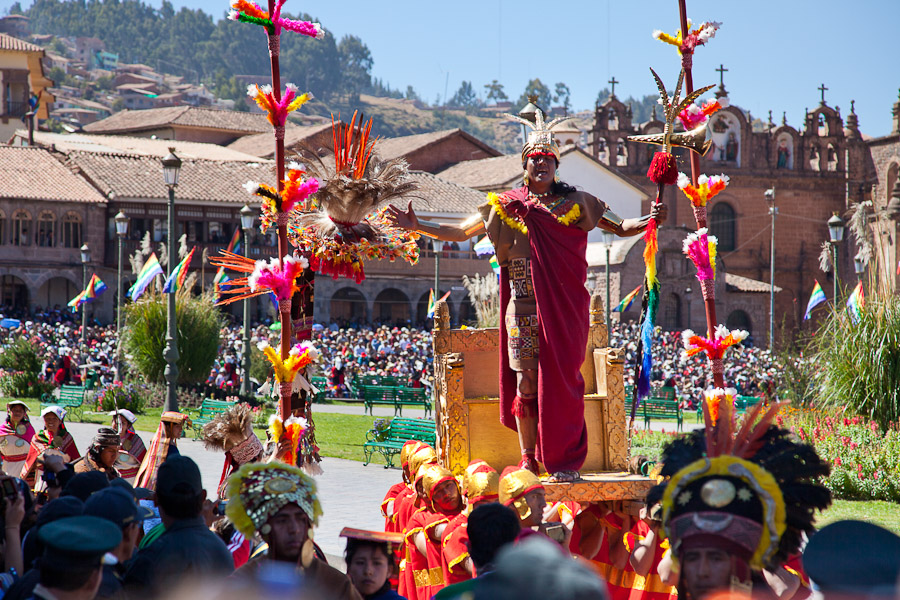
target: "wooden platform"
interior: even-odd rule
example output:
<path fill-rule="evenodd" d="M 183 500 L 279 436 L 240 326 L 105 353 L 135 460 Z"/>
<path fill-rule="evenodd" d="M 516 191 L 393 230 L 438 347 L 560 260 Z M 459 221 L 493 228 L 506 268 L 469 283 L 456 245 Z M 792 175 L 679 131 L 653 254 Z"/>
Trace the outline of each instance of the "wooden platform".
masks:
<path fill-rule="evenodd" d="M 548 502 L 562 501 L 575 501 L 583 504 L 593 502 L 624 500 L 643 499 L 656 482 L 652 479 L 637 475 L 632 475 L 625 472 L 615 473 L 606 472 L 598 473 L 587 473 L 583 472 L 580 481 L 569 483 L 550 483 L 544 480 L 544 485 Z"/>
<path fill-rule="evenodd" d="M 433 331 L 435 378 L 437 389 L 435 412 L 438 440 L 437 449 L 441 463 L 457 475 L 461 475 L 471 460 L 480 457 L 500 472 L 508 465 L 517 464 L 521 457 L 516 433 L 499 422 L 499 329 L 449 329 L 449 312 L 446 304 L 438 303 L 435 313 L 435 327 Z M 548 499 L 587 502 L 642 499 L 655 481 L 626 473 L 628 458 L 623 372 L 624 356 L 620 350 L 607 347 L 607 335 L 601 305 L 596 297 L 592 301 L 589 337 L 581 370 L 585 383 L 585 418 L 588 436 L 588 451 L 580 482 L 565 484 L 546 484 Z"/>

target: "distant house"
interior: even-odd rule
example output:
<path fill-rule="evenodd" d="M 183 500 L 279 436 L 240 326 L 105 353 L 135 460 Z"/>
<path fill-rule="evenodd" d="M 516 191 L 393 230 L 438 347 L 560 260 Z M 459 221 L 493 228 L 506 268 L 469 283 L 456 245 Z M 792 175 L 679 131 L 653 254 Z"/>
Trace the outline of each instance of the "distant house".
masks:
<path fill-rule="evenodd" d="M 382 139 L 378 142 L 377 151 L 382 159 L 403 158 L 409 163 L 410 169 L 436 173 L 452 165 L 460 162 L 500 156 L 502 153 L 460 129 L 452 129 L 434 132 Z"/>
<path fill-rule="evenodd" d="M 54 83 L 45 77 L 42 62 L 45 53 L 42 48 L 5 34 L 0 34 L 0 88 L 3 92 L 0 96 L 0 139 L 8 139 L 16 129 L 22 125 L 22 118 L 29 110 L 28 100 L 32 94 L 40 94 L 40 104 L 36 115 L 37 119 L 47 119 L 49 115 L 48 105 L 54 101 L 55 97 L 46 90 Z"/>
<path fill-rule="evenodd" d="M 85 132 L 143 137 L 211 143 L 226 145 L 242 137 L 266 132 L 271 138 L 271 126 L 263 115 L 188 106 L 171 107 L 142 110 L 124 110 L 114 114 L 108 118 L 85 127 Z"/>
<path fill-rule="evenodd" d="M 7 15 L 7 16 L 0 18 L 0 33 L 4 33 L 19 38 L 26 38 L 29 34 L 29 18 L 23 15 Z"/>
<path fill-rule="evenodd" d="M 75 39 L 75 47 L 74 58 L 82 63 L 89 69 L 93 66 L 94 57 L 97 52 L 101 52 L 105 50 L 105 45 L 103 41 L 97 38 L 91 37 L 79 37 Z"/>

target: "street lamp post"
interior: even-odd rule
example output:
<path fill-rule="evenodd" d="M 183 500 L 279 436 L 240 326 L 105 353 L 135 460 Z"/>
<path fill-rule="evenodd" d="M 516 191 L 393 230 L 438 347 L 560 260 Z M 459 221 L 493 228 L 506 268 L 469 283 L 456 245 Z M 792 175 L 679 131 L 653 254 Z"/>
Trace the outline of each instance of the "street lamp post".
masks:
<path fill-rule="evenodd" d="M 613 233 L 603 230 L 601 234 L 606 253 L 605 272 L 605 319 L 607 334 L 607 346 L 611 338 L 610 298 L 610 253 L 613 240 Z"/>
<path fill-rule="evenodd" d="M 86 329 L 87 325 L 87 302 L 82 302 L 81 307 L 82 314 L 81 343 L 82 360 L 87 363 Z M 83 290 L 86 290 L 88 285 L 88 267 L 91 257 L 91 252 L 86 242 L 80 249 L 83 272 Z"/>
<path fill-rule="evenodd" d="M 765 191 L 765 198 L 769 205 L 769 213 L 771 217 L 770 265 L 770 291 L 769 314 L 769 333 L 768 348 L 771 353 L 774 349 L 774 286 L 775 254 L 775 218 L 778 213 L 778 207 L 775 206 L 775 188 L 770 188 Z"/>
<path fill-rule="evenodd" d="M 834 212 L 831 218 L 826 222 L 829 230 L 829 237 L 832 248 L 832 260 L 834 271 L 834 275 L 833 279 L 834 285 L 834 303 L 837 304 L 839 296 L 839 278 L 838 255 L 838 245 L 842 242 L 844 235 L 844 223 L 839 217 L 837 212 Z"/>
<path fill-rule="evenodd" d="M 242 366 L 243 376 L 241 382 L 240 394 L 242 398 L 248 398 L 251 392 L 250 387 L 251 350 L 250 345 L 250 308 L 249 299 L 243 299 L 243 329 L 242 352 Z M 246 203 L 240 211 L 241 226 L 243 231 L 245 253 L 249 257 L 249 235 L 254 225 L 255 213 Z"/>
<path fill-rule="evenodd" d="M 117 335 L 116 350 L 115 373 L 114 378 L 117 382 L 121 380 L 121 369 L 120 365 L 121 355 L 122 313 L 122 307 L 123 303 L 122 299 L 123 289 L 122 285 L 123 273 L 123 256 L 124 238 L 127 233 L 128 227 L 128 217 L 120 210 L 114 218 L 118 243 L 117 287 Z"/>
<path fill-rule="evenodd" d="M 685 295 L 687 307 L 686 324 L 686 329 L 692 330 L 691 307 L 691 302 L 692 288 L 688 286 L 685 290 Z"/>
<path fill-rule="evenodd" d="M 434 251 L 435 261 L 434 286 L 434 300 L 437 301 L 439 297 L 439 287 L 440 265 L 440 257 L 444 242 L 441 240 L 433 239 L 432 243 Z"/>
<path fill-rule="evenodd" d="M 166 345 L 164 351 L 164 356 L 166 363 L 164 374 L 167 382 L 167 390 L 164 411 L 178 411 L 177 390 L 178 367 L 176 363 L 179 358 L 176 336 L 176 293 L 169 293 L 167 297 L 167 322 Z M 162 166 L 164 182 L 168 189 L 167 238 L 167 275 L 171 277 L 175 264 L 175 219 L 174 192 L 178 182 L 179 173 L 182 162 L 174 153 L 174 148 L 169 148 L 169 154 L 162 159 Z"/>

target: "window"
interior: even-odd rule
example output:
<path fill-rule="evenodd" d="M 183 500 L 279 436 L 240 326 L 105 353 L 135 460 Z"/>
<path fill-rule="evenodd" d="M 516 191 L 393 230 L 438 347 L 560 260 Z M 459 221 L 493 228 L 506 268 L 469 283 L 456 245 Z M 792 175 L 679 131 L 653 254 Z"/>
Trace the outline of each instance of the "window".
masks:
<path fill-rule="evenodd" d="M 24 210 L 18 210 L 13 213 L 12 222 L 12 243 L 17 246 L 26 246 L 30 245 L 30 234 L 32 226 L 32 219 L 30 214 Z"/>
<path fill-rule="evenodd" d="M 209 242 L 219 244 L 227 243 L 226 237 L 224 233 L 224 228 L 222 222 L 211 221 L 207 223 L 208 238 Z"/>
<path fill-rule="evenodd" d="M 718 243 L 717 248 L 719 252 L 724 252 L 733 251 L 736 246 L 735 223 L 735 213 L 733 208 L 729 204 L 721 202 L 714 205 L 710 213 L 709 221 L 711 234 L 717 237 Z"/>
<path fill-rule="evenodd" d="M 80 248 L 82 244 L 82 221 L 80 215 L 70 212 L 65 214 L 62 220 L 62 245 L 66 248 Z"/>
<path fill-rule="evenodd" d="M 55 233 L 56 217 L 51 211 L 42 211 L 38 217 L 37 233 L 35 241 L 38 247 L 53 247 L 55 244 Z"/>
<path fill-rule="evenodd" d="M 739 309 L 731 312 L 728 316 L 726 322 L 726 327 L 729 329 L 741 329 L 752 333 L 752 324 L 749 315 L 744 311 Z"/>
<path fill-rule="evenodd" d="M 4 212 L 0 210 L 0 245 L 5 244 L 6 242 L 5 234 L 6 230 L 6 216 Z"/>
<path fill-rule="evenodd" d="M 682 305 L 681 297 L 675 293 L 670 293 L 668 301 L 664 304 L 663 321 L 663 328 L 669 331 L 676 331 L 682 329 Z"/>

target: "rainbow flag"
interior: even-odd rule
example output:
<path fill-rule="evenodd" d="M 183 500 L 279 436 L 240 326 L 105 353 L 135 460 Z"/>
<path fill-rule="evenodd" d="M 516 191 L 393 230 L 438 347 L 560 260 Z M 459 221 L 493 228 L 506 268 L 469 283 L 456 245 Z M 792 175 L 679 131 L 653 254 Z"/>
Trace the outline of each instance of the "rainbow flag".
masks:
<path fill-rule="evenodd" d="M 826 302 L 826 297 L 822 288 L 817 280 L 815 280 L 815 284 L 808 302 L 805 315 L 803 320 L 807 320 L 810 318 L 812 309 L 818 305 Z"/>
<path fill-rule="evenodd" d="M 493 271 L 499 276 L 501 272 L 501 270 L 495 254 L 489 259 L 489 263 Z"/>
<path fill-rule="evenodd" d="M 96 274 L 92 274 L 92 276 L 88 283 L 87 287 L 72 299 L 68 304 L 69 307 L 78 308 L 83 304 L 92 302 L 107 289 L 106 285 Z"/>
<path fill-rule="evenodd" d="M 428 310 L 426 318 L 433 318 L 435 309 L 437 302 L 434 301 L 434 290 L 430 288 L 428 303 Z M 449 291 L 442 296 L 438 302 L 446 300 L 450 296 L 451 291 Z"/>
<path fill-rule="evenodd" d="M 241 245 L 240 234 L 240 227 L 236 226 L 232 237 L 226 249 L 228 252 L 232 252 L 236 253 L 240 252 Z"/>
<path fill-rule="evenodd" d="M 163 275 L 163 271 L 154 252 L 150 256 L 139 274 L 137 279 L 126 294 L 135 302 L 144 292 L 147 287 L 157 275 Z"/>
<path fill-rule="evenodd" d="M 218 293 L 221 286 L 225 285 L 230 279 L 227 275 L 225 271 L 224 267 L 220 267 L 217 272 L 213 280 L 214 290 Z"/>
<path fill-rule="evenodd" d="M 194 247 L 185 257 L 173 270 L 166 280 L 163 289 L 163 293 L 173 293 L 182 287 L 186 278 L 191 260 L 197 247 Z"/>
<path fill-rule="evenodd" d="M 850 312 L 852 320 L 855 322 L 861 317 L 861 309 L 865 306 L 864 297 L 864 293 L 862 283 L 860 281 L 847 301 L 847 306 Z"/>
<path fill-rule="evenodd" d="M 612 311 L 621 313 L 625 311 L 629 310 L 639 292 L 641 291 L 643 285 L 638 285 L 635 289 L 622 299 L 622 300 Z"/>
<path fill-rule="evenodd" d="M 486 234 L 482 239 L 473 246 L 473 249 L 478 256 L 494 253 L 494 248 L 490 240 Z"/>

